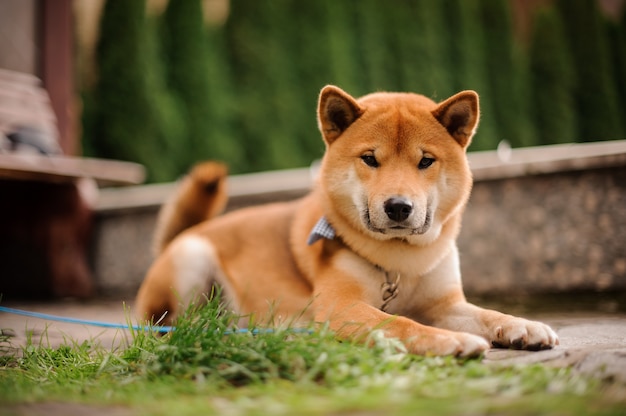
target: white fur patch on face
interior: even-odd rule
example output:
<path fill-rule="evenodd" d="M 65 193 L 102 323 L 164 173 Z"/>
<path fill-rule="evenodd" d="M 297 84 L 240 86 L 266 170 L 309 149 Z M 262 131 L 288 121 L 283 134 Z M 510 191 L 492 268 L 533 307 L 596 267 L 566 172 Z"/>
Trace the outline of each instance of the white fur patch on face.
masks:
<path fill-rule="evenodd" d="M 343 215 L 347 217 L 356 226 L 363 226 L 362 219 L 363 213 L 367 211 L 367 193 L 357 174 L 352 167 L 343 171 L 340 175 L 336 175 L 329 183 L 329 191 L 334 195 L 334 199 L 339 202 Z"/>
<path fill-rule="evenodd" d="M 171 251 L 173 261 L 175 277 L 175 290 L 183 303 L 187 304 L 197 297 L 205 293 L 209 290 L 209 285 L 213 278 L 219 271 L 219 264 L 214 247 L 210 242 L 205 239 L 193 235 L 191 236 L 185 236 L 175 240 L 172 244 Z"/>
<path fill-rule="evenodd" d="M 350 190 L 352 202 L 356 208 L 356 216 L 363 212 L 367 209 L 367 193 L 365 188 L 359 179 L 355 171 L 351 171 L 349 176 L 349 180 L 345 184 L 346 189 Z"/>

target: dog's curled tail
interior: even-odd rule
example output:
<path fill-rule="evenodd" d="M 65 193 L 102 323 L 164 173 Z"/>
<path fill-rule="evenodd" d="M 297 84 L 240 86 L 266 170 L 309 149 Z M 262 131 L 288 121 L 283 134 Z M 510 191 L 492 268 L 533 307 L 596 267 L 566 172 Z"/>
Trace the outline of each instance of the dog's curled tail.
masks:
<path fill-rule="evenodd" d="M 191 170 L 181 181 L 173 195 L 160 210 L 157 221 L 153 242 L 153 249 L 156 255 L 160 254 L 175 237 L 186 229 L 198 224 L 219 214 L 224 210 L 228 198 L 226 184 L 226 179 L 228 172 L 226 165 L 218 162 L 209 161 L 197 164 Z"/>

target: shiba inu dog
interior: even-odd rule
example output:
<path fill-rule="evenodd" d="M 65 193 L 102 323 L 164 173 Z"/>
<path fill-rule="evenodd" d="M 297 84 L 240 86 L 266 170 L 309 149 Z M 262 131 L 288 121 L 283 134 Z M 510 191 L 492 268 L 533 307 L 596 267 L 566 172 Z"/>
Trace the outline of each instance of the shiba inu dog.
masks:
<path fill-rule="evenodd" d="M 214 218 L 226 203 L 226 167 L 210 161 L 194 168 L 162 211 L 156 235 L 159 256 L 149 270 L 136 299 L 140 318 L 157 319 L 165 313 L 169 320 L 186 304 L 219 284 L 230 307 L 242 314 L 325 322 L 343 338 L 358 338 L 379 327 L 388 336 L 400 339 L 413 354 L 474 356 L 493 346 L 535 350 L 550 348 L 559 343 L 556 333 L 547 325 L 481 308 L 467 302 L 462 287 L 456 239 L 473 182 L 465 155 L 479 120 L 479 98 L 474 91 L 463 91 L 437 104 L 424 96 L 408 93 L 375 93 L 356 99 L 336 86 L 325 86 L 319 95 L 318 124 L 326 147 L 317 182 L 310 194 L 296 201 L 247 208 Z"/>

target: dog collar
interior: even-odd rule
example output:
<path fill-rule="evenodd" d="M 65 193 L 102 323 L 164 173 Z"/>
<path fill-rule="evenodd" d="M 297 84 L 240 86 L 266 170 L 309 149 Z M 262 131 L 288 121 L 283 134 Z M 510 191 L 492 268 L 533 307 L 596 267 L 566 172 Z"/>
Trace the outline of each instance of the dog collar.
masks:
<path fill-rule="evenodd" d="M 325 239 L 333 240 L 337 234 L 331 224 L 327 221 L 326 217 L 322 216 L 318 222 L 314 226 L 309 235 L 307 242 L 308 245 L 311 245 L 318 241 L 318 240 Z"/>
<path fill-rule="evenodd" d="M 390 273 L 386 271 L 379 266 L 376 267 L 385 273 L 385 280 L 381 286 L 382 298 L 383 302 L 380 308 L 381 311 L 386 312 L 390 302 L 398 296 L 399 292 L 399 285 L 401 276 L 398 272 L 394 281 L 393 282 L 390 276 Z"/>
<path fill-rule="evenodd" d="M 382 304 L 380 308 L 383 312 L 387 312 L 387 309 L 391 301 L 397 297 L 399 292 L 400 274 L 396 274 L 395 280 L 391 277 L 389 272 L 377 265 L 376 268 L 382 272 L 384 272 L 385 280 L 381 286 Z M 309 246 L 322 239 L 326 239 L 333 240 L 337 234 L 331 224 L 327 221 L 326 217 L 322 216 L 311 230 L 307 242 Z"/>

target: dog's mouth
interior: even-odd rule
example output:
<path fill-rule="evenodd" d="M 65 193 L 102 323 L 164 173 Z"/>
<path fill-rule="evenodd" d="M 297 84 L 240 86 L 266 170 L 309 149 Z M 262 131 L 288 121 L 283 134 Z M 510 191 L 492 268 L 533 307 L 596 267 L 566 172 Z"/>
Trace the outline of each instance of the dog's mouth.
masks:
<path fill-rule="evenodd" d="M 428 208 L 426 214 L 424 222 L 418 226 L 409 221 L 396 222 L 391 220 L 387 221 L 384 227 L 374 225 L 371 218 L 369 209 L 365 209 L 363 215 L 363 222 L 370 231 L 381 234 L 388 235 L 395 237 L 400 237 L 414 235 L 423 235 L 429 230 L 432 224 L 432 214 L 430 208 Z"/>

